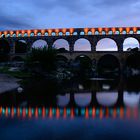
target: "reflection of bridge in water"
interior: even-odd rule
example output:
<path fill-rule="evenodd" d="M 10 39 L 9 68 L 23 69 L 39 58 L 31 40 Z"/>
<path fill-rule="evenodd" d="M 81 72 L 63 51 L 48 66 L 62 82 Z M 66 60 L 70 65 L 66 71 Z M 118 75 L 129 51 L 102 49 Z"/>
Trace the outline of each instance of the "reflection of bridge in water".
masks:
<path fill-rule="evenodd" d="M 0 40 L 0 46 L 4 46 L 2 47 L 8 46 L 10 47 L 9 51 L 10 51 L 11 60 L 15 60 L 21 58 L 23 58 L 30 52 L 35 41 L 42 40 L 46 42 L 46 46 L 54 46 L 54 42 L 58 40 L 62 39 L 68 42 L 68 47 L 66 48 L 67 52 L 59 53 L 59 56 L 62 56 L 69 60 L 74 60 L 78 57 L 82 55 L 89 57 L 92 61 L 96 61 L 98 63 L 100 59 L 104 57 L 105 56 L 110 54 L 110 61 L 113 60 L 117 60 L 120 65 L 121 70 L 122 69 L 126 63 L 127 60 L 130 55 L 134 53 L 130 52 L 124 52 L 123 49 L 123 45 L 126 39 L 130 38 L 134 38 L 138 42 L 138 46 L 136 47 L 139 47 L 140 37 L 140 28 L 138 27 L 115 27 L 111 28 L 79 28 L 59 29 L 53 29 L 33 30 L 24 30 L 8 31 L 4 31 L 0 32 L 1 39 Z M 101 52 L 96 49 L 96 46 L 101 43 L 101 42 L 104 38 L 111 40 L 116 46 L 116 47 L 115 51 L 109 52 L 111 51 L 105 51 Z M 79 49 L 75 48 L 76 41 L 82 39 L 86 39 L 89 45 L 84 48 Z M 23 46 L 22 51 L 19 51 L 18 44 L 17 46 L 19 40 L 23 43 L 27 44 Z"/>

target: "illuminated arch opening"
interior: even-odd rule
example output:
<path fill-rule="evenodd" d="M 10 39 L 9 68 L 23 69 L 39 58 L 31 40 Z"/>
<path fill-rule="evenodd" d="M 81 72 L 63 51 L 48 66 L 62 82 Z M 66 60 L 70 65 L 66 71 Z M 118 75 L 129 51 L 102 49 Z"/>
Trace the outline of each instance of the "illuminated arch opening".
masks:
<path fill-rule="evenodd" d="M 140 45 L 138 40 L 132 37 L 128 37 L 130 38 L 126 38 L 124 41 L 123 46 L 123 51 L 131 51 L 131 49 L 138 48 L 139 48 Z"/>
<path fill-rule="evenodd" d="M 88 31 L 88 35 L 92 35 L 92 32 L 90 31 Z"/>
<path fill-rule="evenodd" d="M 86 34 L 82 31 L 81 30 L 80 35 L 84 35 Z"/>
<path fill-rule="evenodd" d="M 27 44 L 25 40 L 19 40 L 15 42 L 15 53 L 26 53 L 27 51 Z"/>
<path fill-rule="evenodd" d="M 138 107 L 140 103 L 140 93 L 132 93 L 124 92 L 123 96 L 124 104 L 128 107 Z"/>
<path fill-rule="evenodd" d="M 99 40 L 96 47 L 96 51 L 118 51 L 118 47 L 116 43 L 113 39 L 108 38 L 104 38 L 104 39 Z"/>
<path fill-rule="evenodd" d="M 96 97 L 98 103 L 103 106 L 108 107 L 112 106 L 116 104 L 118 99 L 118 93 L 117 92 L 113 93 L 109 92 L 110 93 L 102 92 L 97 92 Z"/>
<path fill-rule="evenodd" d="M 48 47 L 47 42 L 44 40 L 38 39 L 40 40 L 36 40 L 32 45 L 32 48 L 40 49 L 46 47 Z"/>
<path fill-rule="evenodd" d="M 57 105 L 60 107 L 65 107 L 69 104 L 70 100 L 70 94 L 66 94 L 64 95 L 58 95 L 57 98 Z"/>
<path fill-rule="evenodd" d="M 70 51 L 69 50 L 69 44 L 67 40 L 63 39 L 59 39 L 55 41 L 53 45 L 54 49 L 55 48 L 60 52 Z"/>
<path fill-rule="evenodd" d="M 86 39 L 82 38 L 80 39 L 79 39 L 75 42 L 74 47 L 74 51 L 91 51 L 91 45 L 89 41 Z"/>
<path fill-rule="evenodd" d="M 98 72 L 98 74 L 102 77 L 115 77 L 119 76 L 120 72 L 120 65 L 119 61 L 115 56 L 108 54 L 103 56 L 99 59 L 97 66 Z"/>
<path fill-rule="evenodd" d="M 85 107 L 89 105 L 90 105 L 92 97 L 92 94 L 90 93 L 76 93 L 78 94 L 74 94 L 74 99 L 76 104 L 80 107 Z"/>

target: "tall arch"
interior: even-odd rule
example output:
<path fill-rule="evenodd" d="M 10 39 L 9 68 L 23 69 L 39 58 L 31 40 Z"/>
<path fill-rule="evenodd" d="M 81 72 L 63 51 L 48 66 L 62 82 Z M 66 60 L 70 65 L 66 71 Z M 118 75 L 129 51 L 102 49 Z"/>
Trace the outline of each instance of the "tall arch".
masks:
<path fill-rule="evenodd" d="M 130 38 L 126 38 L 124 41 L 123 46 L 123 51 L 131 51 L 131 49 L 138 48 L 140 47 L 139 41 L 135 38 L 132 37 L 128 37 Z"/>
<path fill-rule="evenodd" d="M 74 47 L 74 51 L 91 51 L 91 46 L 90 42 L 86 39 L 84 38 L 80 38 L 82 39 L 79 39 L 75 42 Z"/>
<path fill-rule="evenodd" d="M 120 72 L 120 63 L 116 56 L 109 54 L 102 56 L 99 60 L 97 65 L 98 73 L 100 76 L 104 76 L 107 77 L 105 76 L 109 77 L 107 76 L 112 77 L 114 77 L 119 76 Z"/>
<path fill-rule="evenodd" d="M 69 44 L 67 40 L 63 39 L 58 39 L 53 43 L 53 47 L 60 51 L 60 52 L 63 51 L 61 52 L 69 51 Z"/>
<path fill-rule="evenodd" d="M 41 39 L 38 39 L 40 40 L 36 40 L 32 45 L 32 48 L 41 48 L 39 49 L 46 47 L 48 47 L 48 45 L 46 41 Z"/>
<path fill-rule="evenodd" d="M 118 47 L 116 43 L 113 39 L 108 38 L 104 38 L 100 40 L 99 40 L 96 46 L 96 51 L 118 51 Z"/>
<path fill-rule="evenodd" d="M 27 44 L 25 40 L 19 40 L 15 42 L 15 53 L 26 53 L 27 51 Z"/>

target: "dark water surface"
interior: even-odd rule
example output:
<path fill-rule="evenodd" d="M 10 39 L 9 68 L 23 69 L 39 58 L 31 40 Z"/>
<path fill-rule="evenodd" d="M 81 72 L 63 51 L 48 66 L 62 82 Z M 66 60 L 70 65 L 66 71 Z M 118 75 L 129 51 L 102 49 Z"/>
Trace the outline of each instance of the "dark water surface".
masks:
<path fill-rule="evenodd" d="M 38 139 L 43 140 L 54 139 L 85 139 L 116 140 L 120 139 L 139 140 L 140 138 L 140 87 L 139 80 L 134 79 L 124 80 L 104 80 L 96 81 L 98 80 L 90 81 L 72 81 L 60 83 L 52 81 L 43 81 L 39 80 L 35 82 L 34 81 L 30 81 L 24 85 L 24 93 L 18 93 L 15 91 L 9 93 L 1 94 L 0 97 L 0 140 L 8 140 L 12 139 L 25 140 Z"/>

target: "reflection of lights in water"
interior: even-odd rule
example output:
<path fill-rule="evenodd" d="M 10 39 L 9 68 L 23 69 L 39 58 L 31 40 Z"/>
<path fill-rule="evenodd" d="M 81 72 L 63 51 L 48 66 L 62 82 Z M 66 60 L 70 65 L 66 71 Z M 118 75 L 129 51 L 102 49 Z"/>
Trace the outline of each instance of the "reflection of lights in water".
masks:
<path fill-rule="evenodd" d="M 110 85 L 103 84 L 102 87 L 102 89 L 107 90 L 111 89 L 110 88 Z"/>
<path fill-rule="evenodd" d="M 138 107 L 140 102 L 140 93 L 136 94 L 138 93 L 132 93 L 124 92 L 123 96 L 124 104 L 129 107 Z"/>
<path fill-rule="evenodd" d="M 66 94 L 64 95 L 58 95 L 57 98 L 57 105 L 61 107 L 64 107 L 68 105 L 70 101 L 70 94 Z"/>
<path fill-rule="evenodd" d="M 51 118 L 55 118 L 57 119 L 62 118 L 66 119 L 67 118 L 73 118 L 78 116 L 82 116 L 86 118 L 87 119 L 90 117 L 94 119 L 95 118 L 103 119 L 104 118 L 118 118 L 123 119 L 133 117 L 134 119 L 138 119 L 139 113 L 139 112 L 138 108 L 130 109 L 131 108 L 126 108 L 126 111 L 123 107 L 117 108 L 97 108 L 93 107 L 87 108 L 89 107 L 83 108 L 57 108 L 51 108 L 53 107 L 47 108 L 43 107 L 41 108 L 35 107 L 37 108 L 30 108 L 32 107 L 27 108 L 23 108 L 17 107 L 18 108 L 10 107 L 12 108 L 6 107 L 0 107 L 0 116 L 11 117 L 11 118 L 15 117 L 22 118 L 28 118 L 30 119 L 34 117 L 35 118 L 40 118 L 38 117 L 44 118 L 46 117 Z M 33 110 L 35 111 L 32 111 Z"/>
<path fill-rule="evenodd" d="M 87 106 L 91 103 L 92 95 L 91 93 L 77 93 L 79 94 L 74 94 L 74 96 L 75 102 L 78 106 L 83 107 Z"/>
<path fill-rule="evenodd" d="M 113 106 L 117 101 L 118 97 L 118 93 L 117 92 L 113 93 L 100 92 L 99 91 L 96 95 L 97 100 L 100 105 L 107 106 Z"/>

